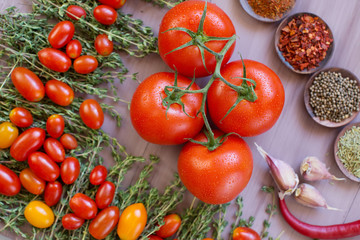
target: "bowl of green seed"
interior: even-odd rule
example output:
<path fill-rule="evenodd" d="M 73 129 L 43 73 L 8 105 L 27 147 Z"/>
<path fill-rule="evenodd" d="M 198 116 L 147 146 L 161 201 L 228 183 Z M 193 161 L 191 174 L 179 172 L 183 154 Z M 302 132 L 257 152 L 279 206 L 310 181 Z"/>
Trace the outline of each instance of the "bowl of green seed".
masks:
<path fill-rule="evenodd" d="M 359 112 L 360 104 L 360 83 L 358 78 L 351 72 L 345 69 L 335 67 L 317 71 L 319 72 L 314 73 L 305 85 L 304 98 L 305 106 L 312 119 L 319 124 L 327 127 L 334 128 L 343 126 L 351 122 L 356 117 Z"/>

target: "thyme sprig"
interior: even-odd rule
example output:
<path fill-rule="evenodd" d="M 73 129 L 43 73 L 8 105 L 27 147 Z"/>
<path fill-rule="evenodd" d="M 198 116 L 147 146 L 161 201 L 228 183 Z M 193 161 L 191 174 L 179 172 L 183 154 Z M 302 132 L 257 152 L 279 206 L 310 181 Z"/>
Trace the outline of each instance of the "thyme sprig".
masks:
<path fill-rule="evenodd" d="M 242 198 L 241 196 L 236 199 L 236 204 L 238 208 L 238 209 L 235 214 L 236 218 L 234 222 L 231 226 L 231 229 L 229 238 L 231 238 L 235 228 L 240 227 L 247 227 L 251 228 L 252 227 L 255 220 L 256 219 L 252 216 L 250 216 L 247 220 L 243 218 L 242 219 L 243 211 L 243 207 L 244 205 L 243 200 L 243 196 Z"/>
<path fill-rule="evenodd" d="M 182 2 L 186 1 L 187 0 L 144 0 L 142 1 L 153 3 L 151 4 L 156 5 L 162 7 L 172 8 L 176 5 Z"/>
<path fill-rule="evenodd" d="M 271 194 L 272 198 L 272 200 L 271 204 L 268 204 L 265 211 L 268 215 L 268 219 L 265 219 L 263 223 L 263 228 L 260 235 L 261 239 L 267 238 L 267 236 L 269 240 L 273 240 L 273 238 L 271 237 L 269 237 L 269 231 L 268 231 L 271 225 L 271 220 L 274 214 L 275 215 L 277 212 L 277 208 L 276 199 L 275 188 L 271 186 L 263 186 L 261 189 L 263 192 Z M 275 239 L 278 240 L 279 240 L 283 232 Z"/>

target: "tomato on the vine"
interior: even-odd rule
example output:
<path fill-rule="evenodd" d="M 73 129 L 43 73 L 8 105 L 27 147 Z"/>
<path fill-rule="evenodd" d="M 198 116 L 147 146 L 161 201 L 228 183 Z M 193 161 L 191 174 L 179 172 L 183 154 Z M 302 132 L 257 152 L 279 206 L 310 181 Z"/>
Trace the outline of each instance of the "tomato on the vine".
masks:
<path fill-rule="evenodd" d="M 167 238 L 171 236 L 176 233 L 179 228 L 181 224 L 181 219 L 179 215 L 175 214 L 171 214 L 164 217 L 164 223 L 156 233 L 156 235 L 163 238 Z"/>
<path fill-rule="evenodd" d="M 75 5 L 71 5 L 67 7 L 69 8 L 65 11 L 70 12 L 68 13 L 66 13 L 68 17 L 74 20 L 79 20 L 77 19 L 82 17 L 85 18 L 86 16 L 86 12 L 82 7 Z M 69 13 L 71 13 L 70 15 Z M 73 16 L 74 15 L 76 16 Z"/>
<path fill-rule="evenodd" d="M 64 72 L 68 71 L 71 66 L 71 59 L 63 52 L 57 49 L 51 48 L 47 48 L 40 50 L 38 53 L 38 57 L 41 63 L 46 67 L 54 71 L 60 72 Z"/>
<path fill-rule="evenodd" d="M 51 137 L 56 138 L 60 137 L 63 133 L 65 125 L 64 118 L 60 115 L 56 114 L 52 114 L 47 120 L 46 125 L 46 129 L 48 133 Z"/>
<path fill-rule="evenodd" d="M 70 230 L 75 230 L 81 227 L 85 221 L 85 219 L 78 217 L 76 214 L 72 213 L 67 213 L 69 214 L 65 214 L 62 218 L 62 224 L 65 229 Z"/>
<path fill-rule="evenodd" d="M 5 166 L 1 164 L 0 165 L 0 194 L 2 194 L 8 196 L 13 196 L 19 193 L 21 189 L 21 183 L 19 178 L 12 170 Z"/>
<path fill-rule="evenodd" d="M 121 8 L 126 2 L 126 0 L 99 0 L 99 2 L 103 4 L 111 7 L 117 9 Z"/>
<path fill-rule="evenodd" d="M 105 182 L 101 184 L 97 191 L 95 199 L 97 205 L 99 209 L 103 209 L 109 206 L 113 200 L 115 193 L 116 188 L 114 184 L 113 183 L 109 181 L 105 181 Z"/>
<path fill-rule="evenodd" d="M 71 184 L 75 182 L 78 177 L 80 173 L 80 164 L 77 158 L 73 157 L 68 157 L 62 162 L 60 171 L 61 175 L 61 178 L 65 184 Z"/>
<path fill-rule="evenodd" d="M 259 234 L 250 228 L 246 227 L 236 227 L 234 231 L 232 237 L 233 240 L 261 240 Z"/>
<path fill-rule="evenodd" d="M 23 67 L 15 67 L 11 73 L 11 79 L 15 87 L 24 98 L 29 101 L 34 102 L 38 102 L 38 101 L 42 100 L 45 95 L 45 89 L 43 84 L 37 75 L 28 69 Z"/>
<path fill-rule="evenodd" d="M 54 181 L 59 177 L 60 173 L 60 169 L 58 165 L 47 155 L 45 153 L 39 152 L 34 152 L 29 155 L 28 162 L 29 166 L 34 173 L 38 176 L 46 181 L 50 182 Z"/>
<path fill-rule="evenodd" d="M 8 122 L 4 122 L 0 124 L 0 149 L 5 149 L 10 147 L 15 141 L 18 136 L 19 132 L 17 128 L 13 123 Z"/>
<path fill-rule="evenodd" d="M 120 217 L 117 229 L 117 233 L 120 239 L 124 240 L 131 239 L 137 239 L 143 231 L 146 225 L 147 219 L 147 212 L 144 205 L 141 203 L 135 203 L 125 208 Z"/>
<path fill-rule="evenodd" d="M 80 116 L 85 125 L 93 129 L 99 129 L 102 125 L 104 121 L 104 116 L 103 111 L 100 105 L 96 100 L 92 99 L 86 99 L 80 106 Z"/>
<path fill-rule="evenodd" d="M 87 74 L 92 72 L 95 71 L 98 66 L 98 62 L 96 58 L 92 56 L 88 55 L 84 55 L 77 58 L 75 60 L 73 64 L 74 70 L 78 73 L 83 74 Z"/>
<path fill-rule="evenodd" d="M 20 107 L 15 107 L 17 108 L 12 109 L 9 115 L 10 121 L 18 127 L 25 128 L 31 126 L 33 122 L 33 118 L 30 112 L 24 108 Z"/>
<path fill-rule="evenodd" d="M 112 7 L 105 5 L 98 5 L 93 11 L 94 18 L 100 23 L 106 25 L 111 25 L 116 22 L 117 16 L 117 12 Z"/>
<path fill-rule="evenodd" d="M 56 80 L 49 80 L 45 85 L 45 91 L 47 96 L 55 103 L 61 106 L 67 106 L 71 104 L 74 98 L 74 93 L 71 87 L 67 84 L 63 82 Z"/>
<path fill-rule="evenodd" d="M 89 232 L 92 236 L 93 237 L 97 239 L 103 239 L 107 237 L 113 230 L 116 226 L 119 220 L 119 208 L 115 206 L 114 206 L 103 209 L 94 219 L 93 219 L 89 226 Z"/>
<path fill-rule="evenodd" d="M 93 219 L 97 215 L 98 209 L 96 205 L 95 201 L 86 195 L 81 193 L 76 193 L 70 200 L 69 205 L 72 211 L 79 217 L 85 219 Z"/>
<path fill-rule="evenodd" d="M 91 172 L 89 178 L 90 183 L 94 185 L 99 185 L 106 181 L 107 174 L 107 170 L 104 166 L 100 165 L 96 166 L 95 166 Z"/>
<path fill-rule="evenodd" d="M 72 135 L 67 133 L 65 134 L 64 134 L 60 137 L 60 141 L 61 143 L 64 147 L 64 148 L 69 150 L 76 149 L 78 145 L 76 138 Z"/>
<path fill-rule="evenodd" d="M 75 28 L 72 22 L 68 21 L 62 21 L 58 23 L 57 23 L 51 31 L 48 36 L 48 40 L 50 44 L 53 48 L 60 48 L 64 47 L 67 43 L 69 43 L 73 36 L 75 31 Z"/>
<path fill-rule="evenodd" d="M 62 185 L 60 182 L 56 181 L 52 182 L 50 182 L 46 185 L 44 193 L 44 199 L 45 203 L 49 206 L 53 206 L 57 204 L 61 199 L 62 192 L 63 190 Z"/>
<path fill-rule="evenodd" d="M 45 141 L 43 146 L 46 153 L 50 158 L 56 162 L 63 162 L 65 159 L 65 150 L 61 143 L 57 140 L 53 138 L 47 138 Z"/>
<path fill-rule="evenodd" d="M 20 173 L 19 176 L 22 186 L 28 191 L 33 194 L 38 195 L 42 193 L 45 189 L 46 182 L 41 178 L 36 175 L 30 168 L 25 168 L 27 169 L 23 169 Z"/>
<path fill-rule="evenodd" d="M 44 203 L 40 201 L 31 201 L 26 207 L 24 211 L 24 215 L 28 222 L 35 227 L 40 228 L 47 228 L 51 226 L 53 224 L 54 220 L 54 214 L 50 207 L 48 206 Z"/>
<path fill-rule="evenodd" d="M 111 54 L 113 50 L 113 43 L 108 37 L 106 34 L 101 34 L 96 37 L 94 45 L 95 45 L 95 48 L 98 53 L 103 56 L 107 56 Z"/>

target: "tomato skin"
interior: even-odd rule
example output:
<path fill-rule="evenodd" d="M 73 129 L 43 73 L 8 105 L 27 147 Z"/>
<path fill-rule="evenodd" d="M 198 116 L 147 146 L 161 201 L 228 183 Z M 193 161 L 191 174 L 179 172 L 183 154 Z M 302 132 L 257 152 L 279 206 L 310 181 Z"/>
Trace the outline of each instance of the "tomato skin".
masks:
<path fill-rule="evenodd" d="M 117 233 L 120 239 L 123 240 L 133 240 L 138 238 L 143 231 L 146 225 L 147 219 L 147 212 L 144 205 L 141 203 L 135 203 L 125 208 L 120 217 L 117 229 Z"/>
<path fill-rule="evenodd" d="M 160 237 L 155 235 L 150 235 L 148 238 L 148 240 L 162 240 L 164 239 Z"/>
<path fill-rule="evenodd" d="M 75 20 L 79 20 L 77 19 L 83 17 L 85 20 L 86 16 L 86 12 L 82 7 L 74 5 L 70 5 L 67 9 L 66 11 L 71 13 L 72 14 L 67 13 L 67 16 L 72 19 Z M 72 16 L 71 14 L 75 15 L 76 17 Z M 77 16 L 79 18 L 76 18 Z"/>
<path fill-rule="evenodd" d="M 96 58 L 92 56 L 88 55 L 83 55 L 85 56 L 81 56 L 75 59 L 73 66 L 75 71 L 78 73 L 83 74 L 87 74 L 92 72 L 95 71 L 98 66 L 98 62 Z"/>
<path fill-rule="evenodd" d="M 233 235 L 233 240 L 261 240 L 259 234 L 250 228 L 244 227 L 238 227 L 234 230 Z"/>
<path fill-rule="evenodd" d="M 60 169 L 58 165 L 47 155 L 45 153 L 39 152 L 34 152 L 29 155 L 28 162 L 29 166 L 34 173 L 39 177 L 45 180 L 46 181 L 52 182 L 56 180 L 59 177 L 60 173 Z"/>
<path fill-rule="evenodd" d="M 99 185 L 106 181 L 107 174 L 107 170 L 104 166 L 100 165 L 96 166 L 95 166 L 91 172 L 89 178 L 90 183 L 94 185 Z"/>
<path fill-rule="evenodd" d="M 45 182 L 42 178 L 38 177 L 30 168 L 25 168 L 27 169 L 22 170 L 19 175 L 20 181 L 23 187 L 28 191 L 33 194 L 38 195 L 44 192 L 46 183 Z"/>
<path fill-rule="evenodd" d="M 46 185 L 44 195 L 44 200 L 47 205 L 50 206 L 50 207 L 55 205 L 60 201 L 63 190 L 62 185 L 60 182 L 56 181 L 52 182 L 50 182 Z"/>
<path fill-rule="evenodd" d="M 19 136 L 14 142 L 11 146 L 10 150 L 10 154 L 15 160 L 20 161 L 25 161 L 31 153 L 36 151 L 41 148 L 45 140 L 46 135 L 44 130 L 40 128 L 30 128 L 25 131 L 19 135 Z"/>
<path fill-rule="evenodd" d="M 103 209 L 109 206 L 113 200 L 115 193 L 116 188 L 114 184 L 112 182 L 106 181 L 105 182 L 101 184 L 97 191 L 95 199 L 97 205 L 99 209 Z"/>
<path fill-rule="evenodd" d="M 93 11 L 94 18 L 100 23 L 104 25 L 111 25 L 116 22 L 117 18 L 117 13 L 113 8 L 106 5 L 98 5 Z"/>
<path fill-rule="evenodd" d="M 17 126 L 17 127 L 26 128 L 31 126 L 33 122 L 33 118 L 30 112 L 24 108 L 20 107 L 15 107 L 17 108 L 12 109 L 9 115 L 10 120 L 13 124 Z"/>
<path fill-rule="evenodd" d="M 53 224 L 54 220 L 54 214 L 50 207 L 48 206 L 44 203 L 40 201 L 31 201 L 26 207 L 24 211 L 25 218 L 26 218 L 29 223 L 35 227 L 40 228 L 47 228 L 51 226 Z"/>
<path fill-rule="evenodd" d="M 104 121 L 104 116 L 103 111 L 100 105 L 96 100 L 92 99 L 86 99 L 80 106 L 80 116 L 85 125 L 93 129 L 99 129 L 102 125 Z"/>
<path fill-rule="evenodd" d="M 71 184 L 75 182 L 78 177 L 80 173 L 80 164 L 77 158 L 73 157 L 67 157 L 61 165 L 61 170 L 60 168 L 61 173 L 61 177 L 64 183 L 67 184 Z"/>
<path fill-rule="evenodd" d="M 164 91 L 165 86 L 174 86 L 175 73 L 160 72 L 152 75 L 145 79 L 138 87 L 133 95 L 130 108 L 130 114 L 132 123 L 135 129 L 142 138 L 149 142 L 157 144 L 172 145 L 180 144 L 186 142 L 188 138 L 192 138 L 200 132 L 204 124 L 201 114 L 196 115 L 201 107 L 202 98 L 202 94 L 185 94 L 181 99 L 185 106 L 185 110 L 191 117 L 187 116 L 183 111 L 182 107 L 178 104 L 172 104 L 166 115 L 166 107 L 162 105 L 162 100 L 167 97 Z M 180 87 L 187 87 L 191 82 L 191 80 L 178 74 L 177 79 L 177 85 Z M 190 90 L 198 90 L 199 88 L 195 82 L 190 88 Z"/>
<path fill-rule="evenodd" d="M 180 153 L 178 160 L 178 170 L 180 178 L 188 190 L 195 196 L 205 203 L 214 204 L 222 204 L 232 200 L 245 188 L 251 177 L 253 166 L 253 160 L 251 150 L 244 140 L 235 135 L 229 135 L 223 144 L 211 152 L 204 146 L 190 142 L 185 144 Z M 205 143 L 207 139 L 204 133 L 201 133 L 193 139 Z M 213 130 L 216 138 L 224 134 L 217 130 Z"/>
<path fill-rule="evenodd" d="M 89 233 L 96 239 L 103 239 L 107 237 L 113 230 L 116 226 L 119 220 L 119 208 L 115 206 L 113 206 L 105 209 L 100 212 L 99 213 L 92 221 L 89 226 Z"/>
<path fill-rule="evenodd" d="M 176 233 L 179 228 L 181 224 L 181 219 L 179 215 L 175 214 L 171 214 L 164 217 L 164 223 L 156 233 L 156 235 L 163 238 L 167 238 L 171 236 Z"/>
<path fill-rule="evenodd" d="M 111 54 L 113 50 L 113 43 L 108 37 L 106 34 L 99 34 L 96 38 L 94 43 L 96 51 L 101 55 L 103 56 L 107 56 Z"/>
<path fill-rule="evenodd" d="M 65 229 L 70 230 L 75 230 L 79 228 L 84 224 L 85 220 L 77 216 L 76 214 L 72 213 L 67 213 L 69 214 L 65 214 L 62 219 L 62 224 Z"/>
<path fill-rule="evenodd" d="M 72 40 L 67 44 L 66 49 L 66 53 L 70 58 L 74 59 L 78 58 L 81 54 L 82 50 L 82 46 L 79 40 Z"/>
<path fill-rule="evenodd" d="M 52 114 L 47 120 L 46 125 L 46 129 L 48 133 L 52 138 L 56 138 L 60 137 L 63 133 L 65 125 L 64 118 L 60 115 L 56 114 Z"/>
<path fill-rule="evenodd" d="M 51 31 L 48 36 L 48 40 L 51 46 L 56 49 L 64 47 L 73 37 L 75 30 L 75 28 L 72 22 L 68 21 L 62 21 L 58 23 L 57 23 Z"/>
<path fill-rule="evenodd" d="M 115 9 L 118 9 L 122 7 L 126 2 L 126 0 L 99 0 L 99 2 L 103 4 L 111 7 Z"/>
<path fill-rule="evenodd" d="M 63 52 L 57 49 L 51 48 L 44 48 L 38 52 L 38 57 L 41 63 L 46 67 L 54 71 L 60 72 L 64 72 L 68 71 L 71 65 L 71 59 Z"/>
<path fill-rule="evenodd" d="M 76 138 L 72 135 L 67 133 L 65 134 L 64 134 L 60 137 L 60 141 L 61 143 L 64 147 L 64 148 L 69 150 L 76 149 L 78 145 Z"/>
<path fill-rule="evenodd" d="M 63 162 L 65 159 L 65 150 L 61 143 L 57 140 L 53 138 L 47 138 L 45 141 L 43 146 L 46 153 L 50 158 L 56 162 Z"/>
<path fill-rule="evenodd" d="M 45 95 L 45 89 L 43 84 L 37 75 L 28 69 L 23 67 L 15 67 L 11 74 L 11 79 L 15 87 L 20 94 L 27 100 L 33 102 L 37 102 L 41 100 L 42 100 Z"/>
<path fill-rule="evenodd" d="M 45 85 L 45 91 L 47 96 L 55 103 L 61 106 L 66 106 L 70 105 L 73 101 L 74 97 L 74 92 L 71 87 L 67 84 L 63 82 L 56 80 L 49 80 Z"/>
<path fill-rule="evenodd" d="M 21 189 L 21 183 L 19 178 L 12 170 L 5 166 L 1 164 L 0 165 L 0 194 L 7 196 L 13 196 L 19 193 Z"/>
<path fill-rule="evenodd" d="M 97 208 L 95 201 L 86 195 L 81 193 L 76 193 L 70 200 L 69 205 L 72 211 L 79 217 L 85 219 L 94 219 L 97 214 L 98 209 Z"/>
<path fill-rule="evenodd" d="M 8 122 L 4 122 L 0 124 L 0 149 L 5 149 L 10 147 L 15 141 L 18 136 L 19 131 L 18 130 L 16 126 L 12 123 Z"/>
<path fill-rule="evenodd" d="M 258 98 L 255 102 L 251 102 L 243 100 L 234 108 L 230 114 L 220 121 L 235 102 L 238 96 L 236 92 L 229 88 L 219 81 L 215 81 L 210 88 L 208 94 L 208 107 L 211 118 L 219 129 L 225 132 L 233 132 L 237 133 L 241 136 L 255 136 L 267 131 L 275 124 L 281 113 L 284 105 L 285 98 L 285 94 L 283 86 L 278 76 L 268 67 L 258 62 L 250 60 L 244 60 L 246 68 L 246 77 L 252 79 L 256 82 L 255 92 Z M 243 81 L 237 77 L 243 77 L 243 68 L 241 60 L 229 63 L 221 69 L 222 76 L 228 81 L 236 85 L 240 85 Z"/>

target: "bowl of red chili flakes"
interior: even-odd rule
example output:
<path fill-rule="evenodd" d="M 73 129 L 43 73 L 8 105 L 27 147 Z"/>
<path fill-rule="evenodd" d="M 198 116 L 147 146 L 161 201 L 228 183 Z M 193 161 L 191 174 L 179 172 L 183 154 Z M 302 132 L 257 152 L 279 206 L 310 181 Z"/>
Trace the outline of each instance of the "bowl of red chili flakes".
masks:
<path fill-rule="evenodd" d="M 310 74 L 315 72 L 324 67 L 332 55 L 334 48 L 334 40 L 332 32 L 326 22 L 318 16 L 312 13 L 303 12 L 297 13 L 286 18 L 280 23 L 275 34 L 275 48 L 280 59 L 288 68 L 297 73 L 302 74 Z"/>

